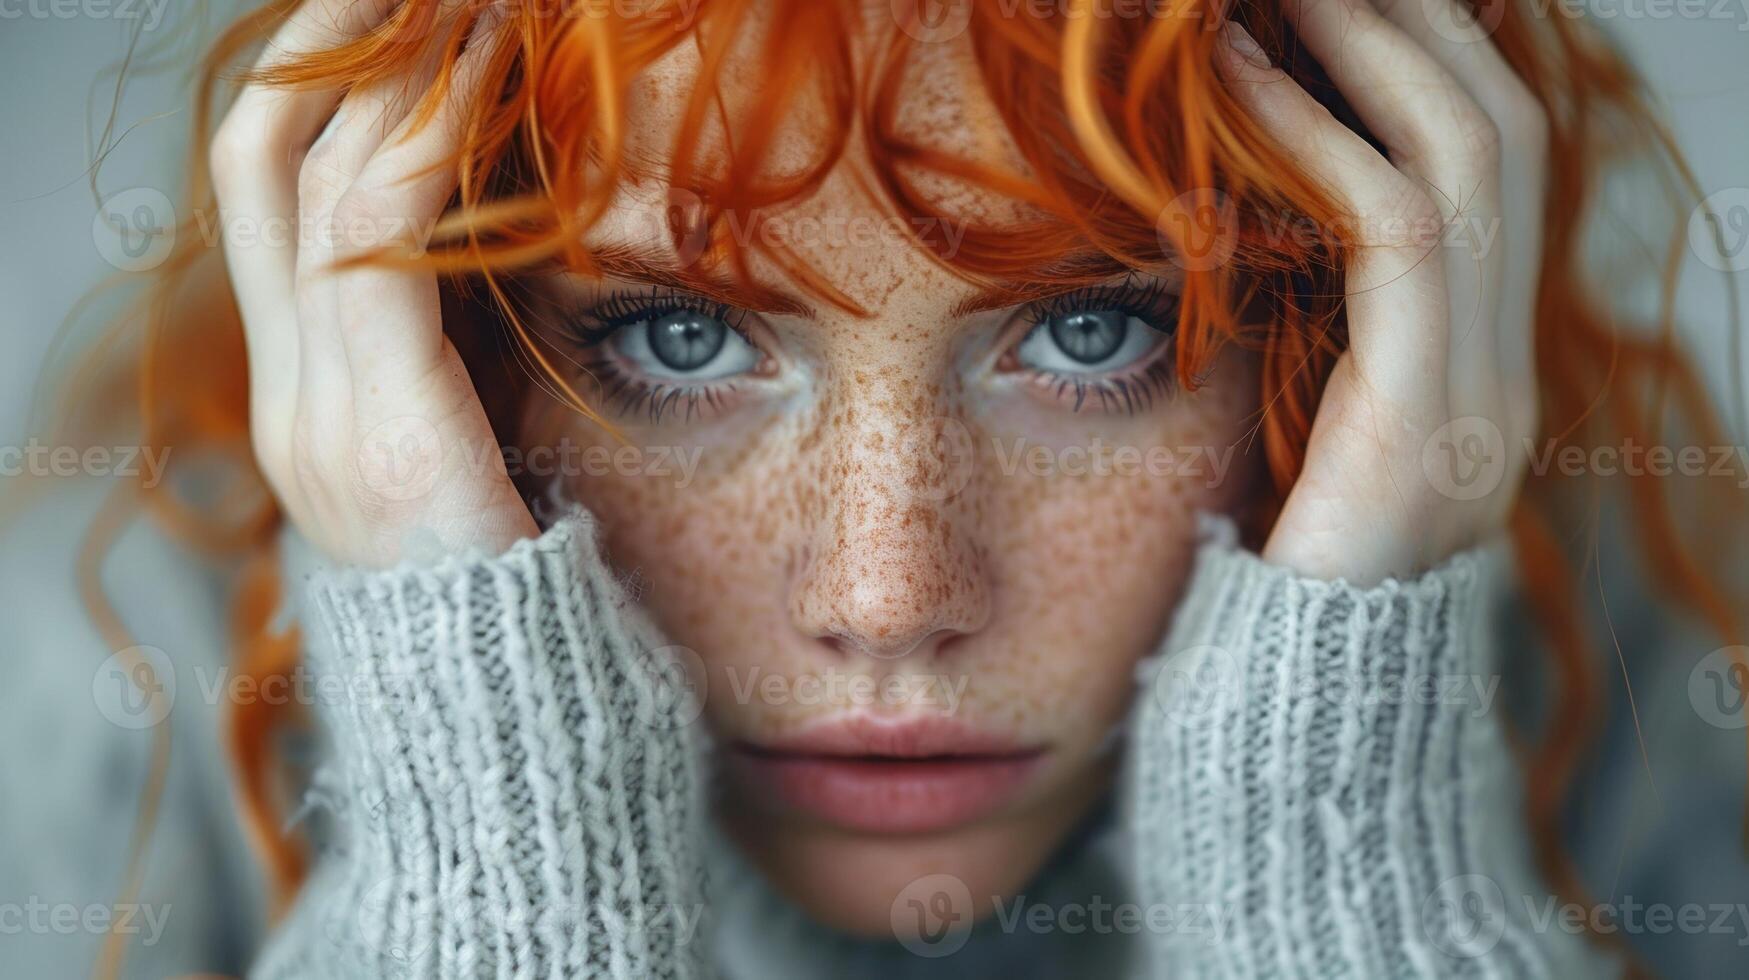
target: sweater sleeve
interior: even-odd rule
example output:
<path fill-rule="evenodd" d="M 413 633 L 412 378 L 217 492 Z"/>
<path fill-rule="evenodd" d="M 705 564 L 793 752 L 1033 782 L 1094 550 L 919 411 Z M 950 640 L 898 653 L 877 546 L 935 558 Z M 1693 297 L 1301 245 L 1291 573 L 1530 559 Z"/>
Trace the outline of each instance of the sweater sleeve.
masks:
<path fill-rule="evenodd" d="M 332 741 L 337 768 L 326 778 L 338 816 L 335 852 L 325 855 L 251 975 L 272 978 L 479 977 L 689 978 L 706 976 L 699 770 L 689 657 L 679 648 L 664 647 L 598 555 L 593 520 L 580 510 L 503 554 L 379 572 L 322 571 L 305 584 L 302 617 L 312 692 Z"/>
<path fill-rule="evenodd" d="M 1613 975 L 1612 964 L 1558 913 L 1562 903 L 1533 874 L 1520 824 L 1518 778 L 1501 730 L 1498 672 L 1489 632 L 1500 549 L 1467 552 L 1412 581 L 1388 581 L 1371 589 L 1304 578 L 1240 549 L 1230 524 L 1209 522 L 1185 599 L 1161 655 L 1143 663 L 1125 783 L 1124 830 L 1133 840 L 1138 900 L 1179 912 L 1164 920 L 1199 926 L 1147 932 L 1152 974 L 1191 977 L 1552 977 Z"/>

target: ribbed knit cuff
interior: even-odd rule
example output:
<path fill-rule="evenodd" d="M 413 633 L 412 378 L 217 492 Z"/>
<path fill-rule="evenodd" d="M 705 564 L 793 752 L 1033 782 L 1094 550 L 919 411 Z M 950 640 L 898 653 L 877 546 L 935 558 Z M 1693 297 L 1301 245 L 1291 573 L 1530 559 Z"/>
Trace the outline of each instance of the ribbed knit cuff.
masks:
<path fill-rule="evenodd" d="M 1517 777 L 1501 735 L 1499 676 L 1488 635 L 1499 551 L 1466 552 L 1412 581 L 1389 581 L 1370 588 L 1304 578 L 1238 548 L 1232 525 L 1209 520 L 1189 589 L 1162 654 L 1142 664 L 1129 767 L 1126 825 L 1135 838 L 1138 892 L 1148 903 L 1203 907 L 1203 931 L 1151 934 L 1152 961 L 1175 976 L 1560 976 L 1593 958 L 1577 936 L 1533 924 L 1553 899 L 1531 872 L 1523 852 Z"/>
<path fill-rule="evenodd" d="M 306 587 L 304 619 L 310 665 L 340 767 L 340 854 L 327 857 L 257 972 L 274 976 L 696 977 L 705 975 L 699 769 L 693 727 L 697 711 L 660 643 L 598 555 L 592 518 L 580 511 L 496 558 L 449 558 L 432 567 L 320 573 Z"/>

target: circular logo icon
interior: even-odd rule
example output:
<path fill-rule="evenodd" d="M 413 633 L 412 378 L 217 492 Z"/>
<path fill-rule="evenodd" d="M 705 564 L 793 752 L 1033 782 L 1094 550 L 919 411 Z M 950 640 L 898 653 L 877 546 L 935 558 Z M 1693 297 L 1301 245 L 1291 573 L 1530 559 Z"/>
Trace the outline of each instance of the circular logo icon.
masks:
<path fill-rule="evenodd" d="M 648 727 L 659 729 L 680 728 L 692 723 L 701 715 L 708 694 L 709 676 L 702 657 L 692 649 L 679 645 L 669 645 L 650 650 L 641 660 L 645 681 L 642 689 L 647 696 L 639 699 L 636 709 L 641 722 Z"/>
<path fill-rule="evenodd" d="M 1433 32 L 1446 40 L 1460 44 L 1486 40 L 1499 26 L 1503 19 L 1508 0 L 1476 0 L 1472 3 L 1465 0 L 1421 0 L 1420 7 L 1424 18 Z"/>
<path fill-rule="evenodd" d="M 913 881 L 900 891 L 890 907 L 890 922 L 894 935 L 903 947 L 917 956 L 928 958 L 946 957 L 960 950 L 968 941 L 974 912 L 971 893 L 965 882 L 956 876 L 944 873 L 924 876 Z"/>
<path fill-rule="evenodd" d="M 1505 930 L 1505 901 L 1499 886 L 1491 879 L 1483 875 L 1467 874 L 1445 879 L 1424 902 L 1421 911 L 1421 922 L 1424 934 L 1435 948 L 1453 958 L 1471 959 L 1485 954 L 1497 944 Z"/>
<path fill-rule="evenodd" d="M 1704 264 L 1717 271 L 1734 272 L 1749 270 L 1749 187 L 1731 187 L 1715 193 L 1704 200 L 1691 212 L 1687 228 L 1690 247 Z"/>
<path fill-rule="evenodd" d="M 403 872 L 379 880 L 361 892 L 353 905 L 334 905 L 326 917 L 325 930 L 331 940 L 343 946 L 356 942 L 384 956 L 400 975 L 412 975 L 430 946 L 429 936 L 420 941 L 410 934 L 400 934 L 391 930 L 391 923 L 428 919 L 435 913 L 431 908 L 419 908 L 425 896 L 438 894 L 431 883 L 422 876 Z"/>
<path fill-rule="evenodd" d="M 176 695 L 176 678 L 172 661 L 161 648 L 138 645 L 114 653 L 101 663 L 93 677 L 91 689 L 94 703 L 102 716 L 119 727 L 135 730 L 149 728 L 164 720 L 172 709 Z"/>
<path fill-rule="evenodd" d="M 142 272 L 155 268 L 168 258 L 174 246 L 176 235 L 175 209 L 168 197 L 156 188 L 134 187 L 112 194 L 101 203 L 92 221 L 93 241 L 100 256 L 110 265 L 125 272 Z"/>
<path fill-rule="evenodd" d="M 1238 658 L 1224 648 L 1211 645 L 1200 645 L 1180 649 L 1169 654 L 1154 676 L 1153 694 L 1166 717 L 1175 724 L 1191 730 L 1206 730 L 1218 721 L 1223 703 L 1230 703 L 1240 690 L 1243 680 Z"/>
<path fill-rule="evenodd" d="M 376 425 L 358 443 L 357 468 L 361 484 L 381 500 L 400 503 L 422 498 L 433 490 L 439 478 L 444 456 L 439 432 L 429 421 L 417 416 L 401 416 Z"/>
<path fill-rule="evenodd" d="M 939 43 L 953 40 L 964 34 L 969 26 L 972 15 L 972 0 L 891 0 L 891 11 L 900 29 L 914 40 L 924 43 Z"/>
<path fill-rule="evenodd" d="M 1688 691 L 1692 706 L 1704 721 L 1720 729 L 1733 730 L 1749 727 L 1749 645 L 1718 648 L 1701 660 L 1690 673 Z"/>
<path fill-rule="evenodd" d="M 1162 252 L 1171 263 L 1184 271 L 1201 272 L 1217 269 L 1229 262 L 1237 247 L 1239 228 L 1237 209 L 1227 194 L 1215 188 L 1196 188 L 1178 195 L 1162 209 L 1156 220 L 1156 233 Z"/>
<path fill-rule="evenodd" d="M 1487 496 L 1499 486 L 1506 473 L 1507 460 L 1504 436 L 1494 423 L 1482 416 L 1467 416 L 1450 421 L 1435 431 L 1423 444 L 1422 459 L 1424 475 L 1435 490 L 1447 498 L 1460 501 L 1471 501 Z"/>
<path fill-rule="evenodd" d="M 702 197 L 687 188 L 670 186 L 667 190 L 667 198 L 663 210 L 665 225 L 664 231 L 675 252 L 674 260 L 678 269 L 691 268 L 704 257 L 710 246 L 710 228 L 706 220 L 706 209 Z"/>
<path fill-rule="evenodd" d="M 970 482 L 976 462 L 975 445 L 970 431 L 955 418 L 936 417 L 926 421 L 905 426 L 897 433 L 889 460 L 894 464 L 890 478 L 898 495 L 910 500 L 945 501 L 959 494 Z"/>

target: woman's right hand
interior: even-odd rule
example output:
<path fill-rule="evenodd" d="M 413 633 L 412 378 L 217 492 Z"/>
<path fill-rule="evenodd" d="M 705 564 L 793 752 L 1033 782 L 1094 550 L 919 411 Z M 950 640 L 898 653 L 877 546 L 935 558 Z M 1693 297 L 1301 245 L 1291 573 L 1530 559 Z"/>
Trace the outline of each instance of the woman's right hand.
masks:
<path fill-rule="evenodd" d="M 495 8 L 489 8 L 474 28 L 453 72 L 453 87 L 431 120 L 415 128 L 410 115 L 441 66 L 438 50 L 429 51 L 415 74 L 343 92 L 246 85 L 218 128 L 209 152 L 227 264 L 245 330 L 250 375 L 251 433 L 259 466 L 290 519 L 306 538 L 334 560 L 380 568 L 403 558 L 415 540 L 419 551 L 500 551 L 539 530 L 501 464 L 496 436 L 457 351 L 442 332 L 437 274 L 428 270 L 366 266 L 334 271 L 335 260 L 373 248 L 422 245 L 456 188 L 457 172 L 447 164 L 458 148 L 467 102 L 482 97 L 487 65 L 506 43 Z M 306 0 L 267 43 L 259 67 L 269 67 L 354 39 L 381 22 L 394 0 Z"/>

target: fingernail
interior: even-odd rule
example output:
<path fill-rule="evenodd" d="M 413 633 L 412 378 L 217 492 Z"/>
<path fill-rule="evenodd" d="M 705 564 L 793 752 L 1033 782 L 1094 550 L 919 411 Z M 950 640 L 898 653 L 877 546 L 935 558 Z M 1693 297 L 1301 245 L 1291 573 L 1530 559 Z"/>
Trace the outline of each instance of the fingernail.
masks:
<path fill-rule="evenodd" d="M 1267 54 L 1245 29 L 1236 22 L 1228 21 L 1222 27 L 1223 34 L 1228 44 L 1248 62 L 1259 68 L 1268 68 L 1272 65 Z"/>

